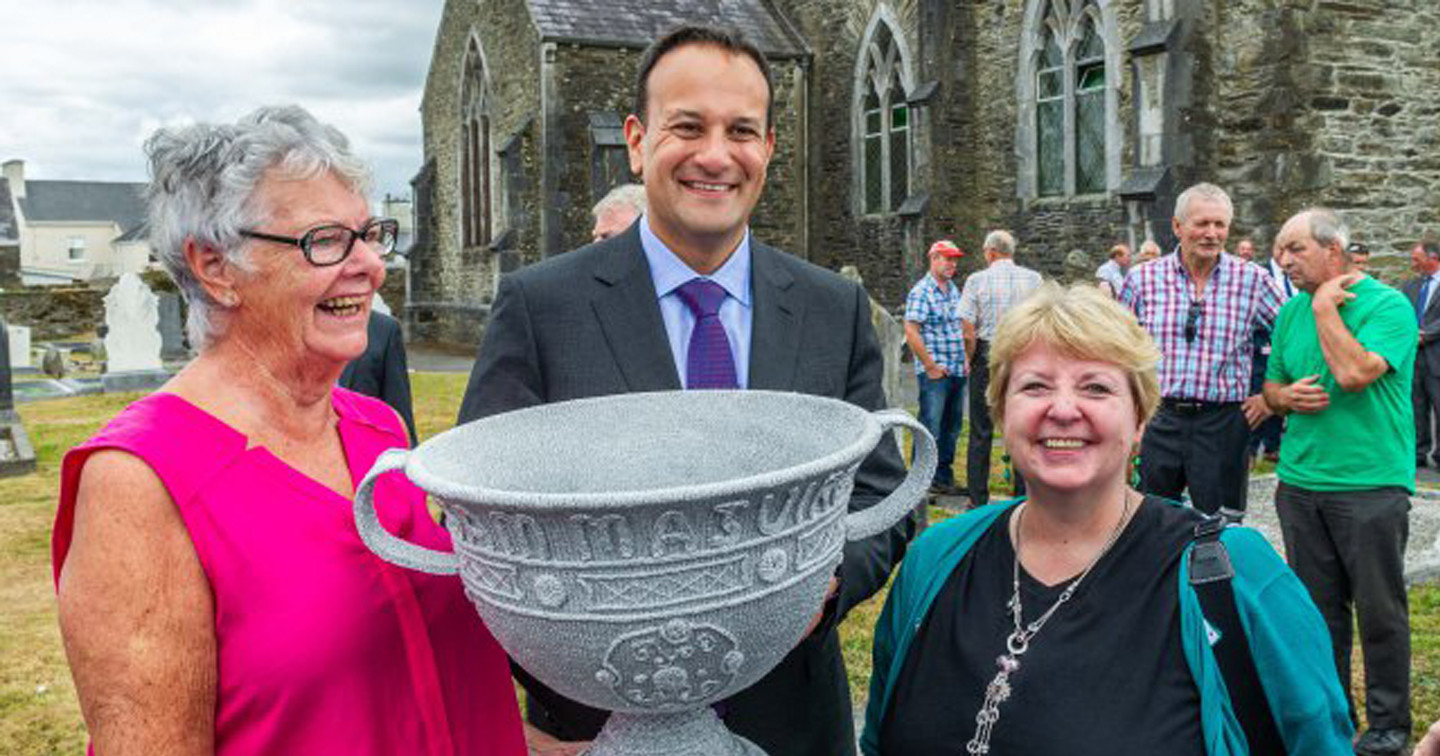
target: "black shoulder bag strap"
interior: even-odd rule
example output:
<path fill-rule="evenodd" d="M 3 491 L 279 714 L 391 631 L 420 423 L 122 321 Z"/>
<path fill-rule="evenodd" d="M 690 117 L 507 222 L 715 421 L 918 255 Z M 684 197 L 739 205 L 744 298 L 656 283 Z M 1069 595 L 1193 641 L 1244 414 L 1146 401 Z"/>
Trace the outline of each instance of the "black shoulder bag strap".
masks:
<path fill-rule="evenodd" d="M 1220 637 L 1212 646 L 1235 713 L 1244 731 L 1251 756 L 1285 756 L 1286 750 L 1264 692 L 1236 604 L 1232 583 L 1234 570 L 1220 535 L 1227 523 L 1223 516 L 1208 517 L 1196 525 L 1189 563 L 1190 583 L 1197 595 L 1205 618 Z"/>

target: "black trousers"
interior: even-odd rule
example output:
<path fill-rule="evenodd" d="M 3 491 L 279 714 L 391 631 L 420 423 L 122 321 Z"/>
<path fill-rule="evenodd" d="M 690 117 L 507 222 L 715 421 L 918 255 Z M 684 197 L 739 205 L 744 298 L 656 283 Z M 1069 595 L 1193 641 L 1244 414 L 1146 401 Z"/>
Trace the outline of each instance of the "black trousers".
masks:
<path fill-rule="evenodd" d="M 989 342 L 977 339 L 975 352 L 971 357 L 971 369 L 968 392 L 970 419 L 967 452 L 967 490 L 972 506 L 983 506 L 989 503 L 989 485 L 994 429 L 986 398 L 989 381 Z M 1025 484 L 1019 470 L 1012 467 L 1014 494 L 1020 496 L 1025 494 Z"/>
<path fill-rule="evenodd" d="M 1148 425 L 1142 440 L 1140 458 L 1140 487 L 1143 492 L 1176 500 L 1188 486 L 1194 507 L 1211 515 L 1222 509 L 1238 512 L 1245 512 L 1248 489 L 1248 472 L 1245 466 L 1245 451 L 1250 431 L 1239 403 L 1206 404 L 1199 409 L 1176 409 L 1165 403 Z"/>
<path fill-rule="evenodd" d="M 1433 374 L 1426 368 L 1423 356 L 1417 357 L 1412 392 L 1412 401 L 1416 426 L 1416 460 L 1422 461 L 1433 453 L 1440 450 L 1433 445 L 1432 419 L 1437 415 L 1440 408 L 1440 375 Z"/>
<path fill-rule="evenodd" d="M 1410 632 L 1404 576 L 1404 554 L 1408 539 L 1410 499 L 1406 490 L 1396 487 L 1362 491 L 1316 492 L 1281 482 L 1275 498 L 1288 562 L 1306 587 L 1325 620 L 1330 633 L 1336 666 L 1348 699 L 1351 691 L 1352 609 L 1358 620 L 1366 683 L 1365 705 L 1368 724 L 1371 729 L 1411 728 L 1410 699 Z M 1351 701 L 1351 718 L 1355 720 L 1355 705 Z"/>

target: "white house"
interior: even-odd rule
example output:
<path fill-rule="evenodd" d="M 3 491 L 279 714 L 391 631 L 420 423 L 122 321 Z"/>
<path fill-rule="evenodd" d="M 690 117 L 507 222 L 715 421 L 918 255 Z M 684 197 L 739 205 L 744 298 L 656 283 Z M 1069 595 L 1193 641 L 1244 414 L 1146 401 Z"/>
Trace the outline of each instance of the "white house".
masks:
<path fill-rule="evenodd" d="M 11 160 L 1 165 L 20 239 L 20 278 L 25 285 L 51 285 L 116 277 L 123 273 L 144 271 L 150 264 L 150 248 L 144 232 L 145 220 L 144 183 L 49 180 L 26 180 L 23 160 Z"/>

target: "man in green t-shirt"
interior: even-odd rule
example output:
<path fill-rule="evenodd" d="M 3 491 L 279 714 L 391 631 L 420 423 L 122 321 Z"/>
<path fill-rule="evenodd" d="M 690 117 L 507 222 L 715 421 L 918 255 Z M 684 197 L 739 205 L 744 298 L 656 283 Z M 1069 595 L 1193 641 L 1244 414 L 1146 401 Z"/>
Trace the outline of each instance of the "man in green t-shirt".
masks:
<path fill-rule="evenodd" d="M 1308 589 L 1327 622 L 1344 691 L 1350 691 L 1352 605 L 1357 615 L 1365 664 L 1367 731 L 1356 744 L 1357 755 L 1402 754 L 1411 727 L 1409 678 L 1410 656 L 1408 606 L 1402 566 L 1408 533 L 1409 496 L 1414 492 L 1414 427 L 1411 391 L 1418 332 L 1413 308 L 1403 295 L 1356 270 L 1347 251 L 1349 231 L 1332 211 L 1311 208 L 1292 217 L 1281 230 L 1276 245 L 1284 251 L 1286 273 L 1301 292 L 1285 304 L 1277 318 L 1264 388 L 1265 400 L 1276 413 L 1289 416 L 1281 454 L 1276 504 L 1289 563 Z"/>

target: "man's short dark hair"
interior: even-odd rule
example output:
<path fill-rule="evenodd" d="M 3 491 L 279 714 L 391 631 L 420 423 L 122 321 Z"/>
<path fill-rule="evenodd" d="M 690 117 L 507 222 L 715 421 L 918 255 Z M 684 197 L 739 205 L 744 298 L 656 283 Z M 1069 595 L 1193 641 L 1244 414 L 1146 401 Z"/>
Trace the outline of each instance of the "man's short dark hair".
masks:
<path fill-rule="evenodd" d="M 1432 241 L 1422 241 L 1420 245 L 1425 254 L 1432 259 L 1440 259 L 1440 242 Z"/>
<path fill-rule="evenodd" d="M 656 64 L 666 54 L 682 46 L 694 44 L 714 45 L 734 54 L 747 56 L 756 64 L 764 78 L 767 88 L 766 129 L 772 128 L 774 120 L 774 85 L 770 67 L 764 54 L 739 31 L 715 26 L 685 25 L 672 30 L 652 43 L 644 52 L 638 69 L 635 109 L 635 114 L 643 123 L 647 117 L 648 95 L 648 78 Z"/>

